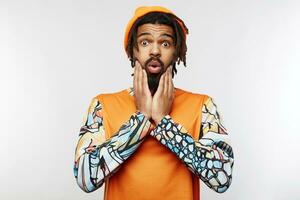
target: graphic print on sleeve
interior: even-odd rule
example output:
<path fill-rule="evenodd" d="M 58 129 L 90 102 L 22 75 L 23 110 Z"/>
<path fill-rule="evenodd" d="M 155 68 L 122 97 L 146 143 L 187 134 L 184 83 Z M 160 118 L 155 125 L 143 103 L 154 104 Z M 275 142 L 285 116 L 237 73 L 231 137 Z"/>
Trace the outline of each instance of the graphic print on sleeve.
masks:
<path fill-rule="evenodd" d="M 105 138 L 105 132 L 103 123 L 102 106 L 98 99 L 94 98 L 90 105 L 82 126 L 80 130 L 78 142 L 75 153 L 74 175 L 80 188 L 86 192 L 91 192 L 101 187 L 107 178 L 117 171 L 120 166 L 128 157 L 132 155 L 143 140 L 141 136 L 144 132 L 149 130 L 151 124 L 149 120 L 147 120 L 143 114 L 138 111 L 129 117 L 131 118 L 123 124 L 115 135 L 108 139 Z"/>
<path fill-rule="evenodd" d="M 210 188 L 219 193 L 225 192 L 230 186 L 232 179 L 232 173 L 234 162 L 234 157 L 232 148 L 230 144 L 230 139 L 226 129 L 225 129 L 216 105 L 210 96 L 203 105 L 202 112 L 201 134 L 204 136 L 197 141 L 196 141 L 191 137 L 183 126 L 174 122 L 171 116 L 167 115 L 163 118 L 156 128 L 150 134 L 153 136 L 174 153 L 185 163 L 190 170 L 194 173 Z"/>

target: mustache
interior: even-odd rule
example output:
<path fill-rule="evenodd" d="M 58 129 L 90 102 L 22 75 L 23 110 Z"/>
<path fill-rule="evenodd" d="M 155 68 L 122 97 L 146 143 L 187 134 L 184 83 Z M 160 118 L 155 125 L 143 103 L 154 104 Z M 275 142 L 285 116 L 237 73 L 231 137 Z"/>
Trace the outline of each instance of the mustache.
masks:
<path fill-rule="evenodd" d="M 164 68 L 164 63 L 158 58 L 154 58 L 152 57 L 148 59 L 145 63 L 144 69 L 145 67 L 146 69 L 146 67 L 150 62 L 154 60 L 160 63 L 160 64 L 163 70 Z M 137 58 L 133 58 L 129 60 L 131 61 L 131 67 L 133 68 L 135 67 L 135 63 L 137 60 Z M 170 64 L 170 65 L 174 65 L 175 63 L 175 62 L 173 59 Z M 134 73 L 132 73 L 131 76 L 134 76 Z"/>
<path fill-rule="evenodd" d="M 149 58 L 145 63 L 145 66 L 144 67 L 148 66 L 149 63 L 154 60 L 159 62 L 163 70 L 164 68 L 164 63 L 158 58 L 154 58 L 153 57 Z"/>

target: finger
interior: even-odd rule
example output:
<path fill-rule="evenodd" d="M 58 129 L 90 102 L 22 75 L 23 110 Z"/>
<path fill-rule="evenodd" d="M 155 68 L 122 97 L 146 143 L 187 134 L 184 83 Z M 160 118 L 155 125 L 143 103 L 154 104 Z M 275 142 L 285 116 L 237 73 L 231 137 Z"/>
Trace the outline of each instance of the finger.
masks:
<path fill-rule="evenodd" d="M 138 70 L 137 75 L 138 78 L 137 83 L 138 91 L 139 93 L 142 92 L 142 77 L 143 79 L 142 75 L 141 66 L 137 60 L 137 72 Z"/>
<path fill-rule="evenodd" d="M 141 86 L 141 90 L 142 94 L 145 94 L 145 90 L 144 79 L 145 81 L 144 69 L 141 69 L 141 80 L 140 84 Z"/>
<path fill-rule="evenodd" d="M 148 84 L 147 74 L 145 69 L 143 69 L 144 78 L 143 81 L 143 87 L 144 91 L 148 94 L 148 92 L 150 92 Z"/>
<path fill-rule="evenodd" d="M 139 69 L 138 62 L 136 59 L 136 66 L 135 64 L 136 72 L 136 76 L 135 74 L 136 78 L 136 92 L 138 92 L 139 88 L 138 84 L 139 80 Z"/>
<path fill-rule="evenodd" d="M 172 72 L 173 66 L 171 66 L 170 69 L 169 84 L 169 93 L 170 97 L 173 97 L 174 87 L 172 77 Z"/>
<path fill-rule="evenodd" d="M 143 91 L 143 80 L 144 78 L 143 73 L 143 69 L 140 64 L 139 66 L 140 80 L 139 84 L 140 84 L 141 91 Z"/>
<path fill-rule="evenodd" d="M 134 92 L 137 92 L 135 91 L 137 88 L 137 67 L 136 62 L 138 61 L 135 61 L 134 74 L 133 82 Z"/>
<path fill-rule="evenodd" d="M 159 85 L 157 90 L 156 93 L 161 94 L 163 91 L 164 83 L 165 73 L 163 73 L 163 74 L 160 78 Z"/>
<path fill-rule="evenodd" d="M 168 95 L 169 81 L 169 74 L 170 68 L 168 67 L 165 73 L 164 86 L 163 91 L 165 96 Z"/>

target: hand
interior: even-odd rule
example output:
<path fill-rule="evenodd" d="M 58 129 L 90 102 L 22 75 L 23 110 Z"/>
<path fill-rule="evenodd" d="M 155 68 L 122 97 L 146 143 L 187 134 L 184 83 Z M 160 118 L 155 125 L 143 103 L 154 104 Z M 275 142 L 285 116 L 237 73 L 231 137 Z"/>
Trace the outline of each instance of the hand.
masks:
<path fill-rule="evenodd" d="M 160 79 L 158 88 L 153 98 L 152 107 L 152 112 L 151 116 L 155 123 L 157 125 L 165 115 L 169 114 L 171 109 L 174 98 L 174 87 L 172 79 L 172 66 L 169 66 L 168 68 L 161 77 Z"/>
<path fill-rule="evenodd" d="M 147 74 L 144 68 L 143 70 L 138 60 L 136 60 L 135 64 L 134 75 L 133 84 L 134 88 L 134 92 L 135 102 L 137 109 L 138 110 L 144 114 L 146 118 L 151 119 L 152 99 L 151 93 L 148 86 Z"/>

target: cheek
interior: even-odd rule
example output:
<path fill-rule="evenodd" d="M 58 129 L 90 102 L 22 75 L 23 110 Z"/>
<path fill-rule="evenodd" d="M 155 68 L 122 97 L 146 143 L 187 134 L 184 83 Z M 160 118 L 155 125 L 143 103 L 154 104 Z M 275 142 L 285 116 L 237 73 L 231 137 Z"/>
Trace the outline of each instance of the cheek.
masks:
<path fill-rule="evenodd" d="M 165 63 L 166 64 L 170 63 L 174 58 L 175 56 L 175 52 L 173 51 L 169 51 L 171 52 L 166 52 L 166 53 L 163 59 Z"/>
<path fill-rule="evenodd" d="M 134 56 L 133 54 L 134 58 L 135 58 L 143 65 L 144 65 L 148 58 L 146 52 L 145 54 L 145 50 L 140 48 L 139 51 L 134 50 Z"/>

